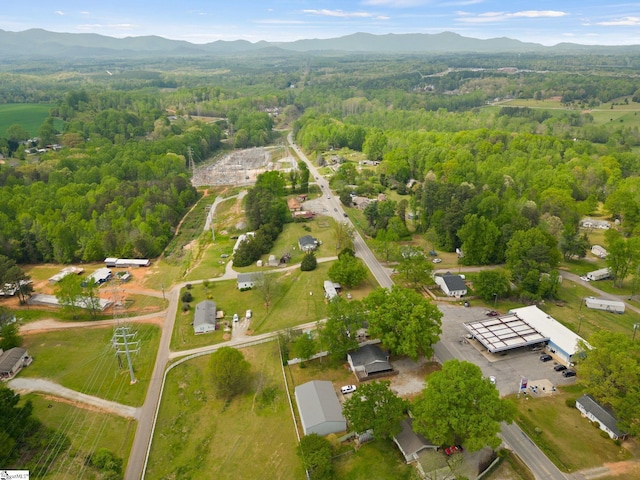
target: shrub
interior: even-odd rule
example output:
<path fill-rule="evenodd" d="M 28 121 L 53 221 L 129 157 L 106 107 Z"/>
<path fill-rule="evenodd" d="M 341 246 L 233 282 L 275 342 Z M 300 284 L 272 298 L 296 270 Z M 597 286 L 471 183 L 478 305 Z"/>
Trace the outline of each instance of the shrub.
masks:
<path fill-rule="evenodd" d="M 186 312 L 190 310 L 191 308 L 191 307 L 190 303 L 183 303 L 182 308 L 183 312 Z"/>
<path fill-rule="evenodd" d="M 186 291 L 182 294 L 181 298 L 182 302 L 187 303 L 192 301 L 193 300 L 193 296 L 190 291 Z"/>
<path fill-rule="evenodd" d="M 192 288 L 192 284 L 186 284 L 185 287 L 187 290 L 191 290 Z"/>
<path fill-rule="evenodd" d="M 576 403 L 575 399 L 569 398 L 565 400 L 565 402 L 566 406 L 570 408 L 575 408 L 576 404 Z"/>
<path fill-rule="evenodd" d="M 611 437 L 607 434 L 607 432 L 601 430 L 600 432 L 600 436 L 603 438 L 607 439 Z"/>
<path fill-rule="evenodd" d="M 311 271 L 316 269 L 317 267 L 317 260 L 314 253 L 313 252 L 309 252 L 305 254 L 301 263 L 301 271 Z"/>

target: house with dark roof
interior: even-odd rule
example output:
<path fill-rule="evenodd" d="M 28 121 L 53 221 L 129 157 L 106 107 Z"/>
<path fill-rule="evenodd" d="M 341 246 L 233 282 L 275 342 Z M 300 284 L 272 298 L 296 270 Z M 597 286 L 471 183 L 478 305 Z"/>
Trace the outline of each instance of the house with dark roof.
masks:
<path fill-rule="evenodd" d="M 31 364 L 32 360 L 25 348 L 15 347 L 3 352 L 0 348 L 0 379 L 5 380 L 11 379 L 20 372 L 22 368 Z"/>
<path fill-rule="evenodd" d="M 415 432 L 412 427 L 413 419 L 409 417 L 403 420 L 401 423 L 402 430 L 393 439 L 405 458 L 406 463 L 411 463 L 418 460 L 420 451 L 430 449 L 437 452 L 438 447 L 423 436 Z"/>
<path fill-rule="evenodd" d="M 584 395 L 576 400 L 576 408 L 581 412 L 583 416 L 587 418 L 591 421 L 599 423 L 599 428 L 605 432 L 614 440 L 621 439 L 623 441 L 627 434 L 620 431 L 618 427 L 618 421 L 612 413 L 597 402 L 590 395 Z"/>
<path fill-rule="evenodd" d="M 318 240 L 310 235 L 306 235 L 299 238 L 298 244 L 301 251 L 305 252 L 314 251 L 316 250 L 319 244 Z"/>
<path fill-rule="evenodd" d="M 294 394 L 299 412 L 304 434 L 306 435 L 314 433 L 323 436 L 333 433 L 343 432 L 347 430 L 346 420 L 342 413 L 342 407 L 331 382 L 315 380 L 296 387 Z"/>
<path fill-rule="evenodd" d="M 445 295 L 453 297 L 461 297 L 467 294 L 467 288 L 464 279 L 461 275 L 455 275 L 448 272 L 444 274 L 437 274 L 433 277 L 437 285 L 438 284 Z"/>
<path fill-rule="evenodd" d="M 218 328 L 217 324 L 216 303 L 209 300 L 205 300 L 198 303 L 195 308 L 193 326 L 195 335 L 196 334 L 206 333 L 214 331 Z"/>
<path fill-rule="evenodd" d="M 347 359 L 352 371 L 360 378 L 367 377 L 371 375 L 381 376 L 381 374 L 394 372 L 389 360 L 389 355 L 385 352 L 377 345 L 367 344 L 354 351 L 347 354 Z"/>

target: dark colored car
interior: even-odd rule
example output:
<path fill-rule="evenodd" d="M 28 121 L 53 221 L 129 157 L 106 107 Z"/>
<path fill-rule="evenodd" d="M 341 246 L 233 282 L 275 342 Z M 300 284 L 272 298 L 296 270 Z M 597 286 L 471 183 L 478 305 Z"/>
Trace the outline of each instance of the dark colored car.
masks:
<path fill-rule="evenodd" d="M 438 255 L 436 251 L 434 250 L 432 250 L 428 252 L 430 256 L 436 256 Z"/>
<path fill-rule="evenodd" d="M 486 312 L 486 315 L 492 317 L 498 316 L 499 314 L 498 312 L 494 310 L 489 310 L 491 311 Z"/>
<path fill-rule="evenodd" d="M 453 445 L 444 449 L 445 453 L 445 454 L 449 456 L 454 454 L 455 453 L 459 453 L 463 451 L 463 447 L 460 445 Z"/>
<path fill-rule="evenodd" d="M 552 356 L 547 354 L 546 354 L 539 356 L 540 361 L 544 362 L 548 362 L 548 361 L 552 360 Z"/>
<path fill-rule="evenodd" d="M 554 365 L 554 370 L 558 372 L 566 370 L 568 368 L 564 365 L 559 364 L 555 366 Z"/>
<path fill-rule="evenodd" d="M 573 370 L 566 370 L 562 372 L 563 377 L 572 377 L 576 376 L 576 372 Z"/>
<path fill-rule="evenodd" d="M 348 215 L 345 211 L 343 214 L 344 217 L 348 217 Z"/>

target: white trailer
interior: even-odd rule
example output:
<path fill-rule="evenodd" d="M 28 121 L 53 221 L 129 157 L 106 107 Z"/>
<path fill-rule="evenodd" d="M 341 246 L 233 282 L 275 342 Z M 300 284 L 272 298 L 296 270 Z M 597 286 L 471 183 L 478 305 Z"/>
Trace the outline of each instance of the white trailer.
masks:
<path fill-rule="evenodd" d="M 615 301 L 603 299 L 592 297 L 588 297 L 585 301 L 586 307 L 593 309 L 608 311 L 621 314 L 625 312 L 625 303 L 620 301 Z"/>
<path fill-rule="evenodd" d="M 609 278 L 610 276 L 610 272 L 609 268 L 604 268 L 598 270 L 587 273 L 587 278 L 592 281 L 595 281 Z"/>

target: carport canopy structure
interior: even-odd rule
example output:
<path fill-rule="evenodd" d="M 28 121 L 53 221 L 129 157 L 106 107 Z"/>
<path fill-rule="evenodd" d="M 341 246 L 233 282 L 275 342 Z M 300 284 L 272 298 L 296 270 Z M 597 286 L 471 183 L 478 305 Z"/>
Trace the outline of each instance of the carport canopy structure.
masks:
<path fill-rule="evenodd" d="M 491 353 L 495 353 L 535 344 L 539 344 L 550 340 L 524 320 L 513 314 L 508 314 L 501 316 L 495 317 L 464 323 L 463 325 L 467 331 L 485 347 Z"/>

